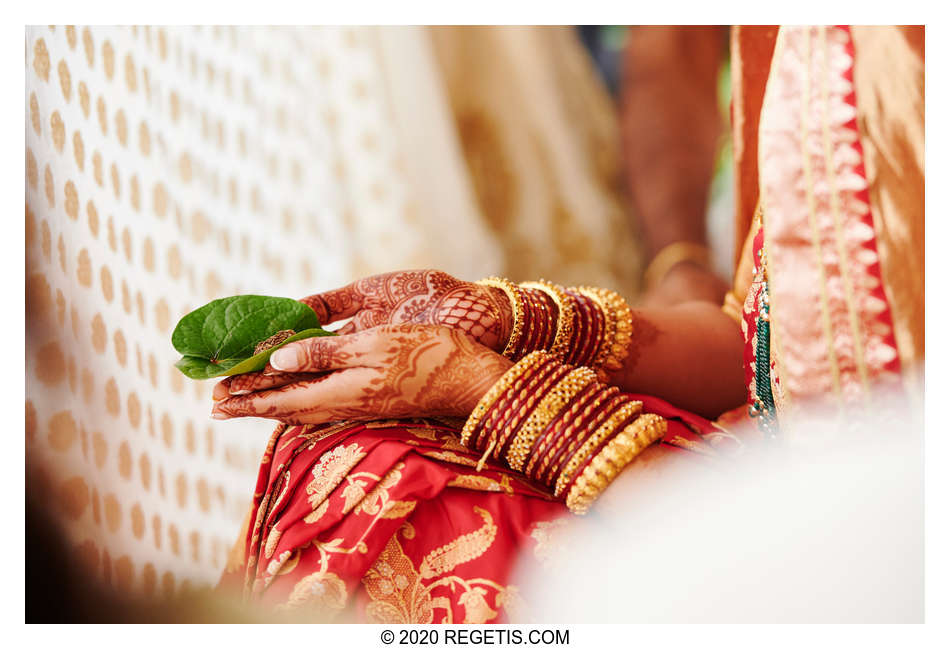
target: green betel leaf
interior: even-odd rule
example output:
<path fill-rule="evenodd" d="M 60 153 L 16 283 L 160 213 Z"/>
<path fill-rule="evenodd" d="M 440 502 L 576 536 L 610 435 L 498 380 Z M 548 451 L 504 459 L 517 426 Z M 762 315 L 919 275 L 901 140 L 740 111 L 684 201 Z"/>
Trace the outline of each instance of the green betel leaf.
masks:
<path fill-rule="evenodd" d="M 333 334 L 322 329 L 315 313 L 307 306 L 293 299 L 252 295 L 242 295 L 215 300 L 183 317 L 172 334 L 173 347 L 184 356 L 176 365 L 188 378 L 204 379 L 257 371 L 265 366 L 272 352 L 287 343 L 306 338 Z M 256 344 L 283 330 L 295 330 L 295 334 L 280 344 L 258 354 L 253 354 Z"/>

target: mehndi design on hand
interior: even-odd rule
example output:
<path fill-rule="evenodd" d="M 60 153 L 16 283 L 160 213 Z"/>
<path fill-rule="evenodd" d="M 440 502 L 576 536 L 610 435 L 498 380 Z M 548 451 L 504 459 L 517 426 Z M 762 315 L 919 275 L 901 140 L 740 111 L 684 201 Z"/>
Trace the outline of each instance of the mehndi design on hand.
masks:
<path fill-rule="evenodd" d="M 481 344 L 498 351 L 502 348 L 510 335 L 512 324 L 511 306 L 502 291 L 457 279 L 443 272 L 434 270 L 408 270 L 381 274 L 362 279 L 341 288 L 310 296 L 301 300 L 315 311 L 323 325 L 349 318 L 353 319 L 338 331 L 342 334 L 348 334 L 383 325 L 409 323 L 450 326 L 466 334 Z"/>
<path fill-rule="evenodd" d="M 433 416 L 466 416 L 491 385 L 511 367 L 511 362 L 457 330 L 442 326 L 403 324 L 382 326 L 338 337 L 309 339 L 283 347 L 270 358 L 275 373 L 236 377 L 215 387 L 215 397 L 224 397 L 215 402 L 212 413 L 215 418 L 250 416 L 278 419 L 287 423 L 319 423 L 344 419 L 366 419 Z M 303 375 L 305 379 L 285 382 L 285 378 Z"/>

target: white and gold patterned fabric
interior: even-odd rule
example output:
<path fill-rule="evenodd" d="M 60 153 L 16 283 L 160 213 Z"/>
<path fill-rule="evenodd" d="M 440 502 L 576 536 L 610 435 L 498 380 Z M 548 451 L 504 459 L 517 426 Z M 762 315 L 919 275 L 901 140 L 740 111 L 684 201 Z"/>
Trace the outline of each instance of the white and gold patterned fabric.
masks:
<path fill-rule="evenodd" d="M 438 267 L 470 279 L 514 266 L 528 277 L 571 268 L 565 280 L 619 286 L 635 277 L 637 253 L 622 225 L 622 203 L 606 185 L 591 186 L 597 169 L 583 161 L 596 151 L 560 146 L 579 157 L 559 172 L 537 170 L 528 156 L 513 167 L 478 167 L 481 177 L 471 178 L 481 132 L 471 117 L 460 126 L 446 71 L 437 64 L 430 34 L 423 28 L 37 27 L 26 28 L 26 421 L 27 487 L 63 524 L 66 541 L 89 568 L 121 590 L 154 595 L 215 583 L 251 498 L 255 467 L 272 426 L 259 420 L 218 423 L 209 418 L 211 382 L 189 382 L 176 371 L 169 334 L 179 317 L 211 299 L 241 292 L 300 297 L 367 274 L 401 267 Z M 557 184 L 562 190 L 578 177 L 588 204 L 612 206 L 576 217 L 563 209 L 535 210 L 527 227 L 515 203 L 494 216 L 492 173 L 504 173 L 507 193 L 530 175 L 534 203 Z M 528 257 L 507 238 L 514 231 L 526 242 L 525 228 L 546 231 L 553 222 L 587 230 L 584 246 L 604 252 L 603 264 L 575 244 Z M 562 146 L 579 126 L 555 110 L 537 137 L 563 130 Z"/>

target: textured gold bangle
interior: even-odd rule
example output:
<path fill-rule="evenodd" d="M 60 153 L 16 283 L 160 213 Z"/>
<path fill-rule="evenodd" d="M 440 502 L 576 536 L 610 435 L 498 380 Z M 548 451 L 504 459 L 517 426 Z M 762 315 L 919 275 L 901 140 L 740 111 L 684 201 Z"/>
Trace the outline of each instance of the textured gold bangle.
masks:
<path fill-rule="evenodd" d="M 468 418 L 461 432 L 461 444 L 468 446 L 471 437 L 481 420 L 503 393 L 519 378 L 526 372 L 541 363 L 554 359 L 549 354 L 539 351 L 526 356 L 508 370 L 482 397 Z"/>
<path fill-rule="evenodd" d="M 581 389 L 596 381 L 596 374 L 590 368 L 582 367 L 571 371 L 552 388 L 543 398 L 534 409 L 529 417 L 519 429 L 506 456 L 508 464 L 513 470 L 522 471 L 528 455 L 537 437 L 551 421 L 570 401 Z"/>
<path fill-rule="evenodd" d="M 619 392 L 619 388 L 602 386 L 598 388 L 597 394 L 584 405 L 579 415 L 575 416 L 562 433 L 555 439 L 553 444 L 545 451 L 538 467 L 537 476 L 542 480 L 554 457 L 567 441 L 573 437 L 578 431 L 579 427 L 585 424 L 591 416 L 595 412 L 609 399 Z M 531 472 L 539 459 L 534 457 L 528 465 L 527 471 Z"/>
<path fill-rule="evenodd" d="M 574 454 L 570 459 L 559 476 L 554 489 L 555 496 L 560 497 L 563 493 L 577 470 L 591 455 L 606 438 L 615 432 L 617 428 L 627 420 L 639 414 L 642 410 L 642 401 L 630 401 L 622 406 L 607 419 L 584 443 Z"/>
<path fill-rule="evenodd" d="M 491 436 L 492 431 L 501 423 L 508 421 L 517 408 L 520 395 L 527 385 L 532 385 L 538 382 L 539 378 L 545 375 L 547 369 L 546 365 L 557 365 L 557 361 L 549 355 L 545 357 L 540 356 L 534 357 L 538 360 L 529 364 L 498 397 L 495 403 L 489 407 L 488 414 L 484 415 L 480 424 L 476 429 L 476 434 L 469 438 L 469 448 L 482 448 L 486 445 L 482 441 Z M 505 400 L 504 404 L 498 404 L 499 400 Z"/>
<path fill-rule="evenodd" d="M 507 357 L 512 359 L 524 333 L 524 308 L 517 294 L 517 286 L 512 282 L 504 278 L 496 277 L 488 277 L 476 282 L 476 284 L 497 288 L 505 293 L 511 304 L 513 315 L 512 332 L 502 354 Z"/>
<path fill-rule="evenodd" d="M 595 381 L 580 389 L 542 431 L 532 444 L 523 471 L 528 476 L 534 478 L 539 477 L 533 472 L 538 463 L 549 448 L 566 434 L 572 434 L 576 428 L 581 414 L 585 407 L 603 391 L 603 387 Z"/>
<path fill-rule="evenodd" d="M 557 331 L 550 352 L 560 359 L 564 358 L 570 347 L 571 337 L 573 333 L 574 308 L 572 303 L 562 289 L 556 285 L 543 279 L 536 282 L 524 282 L 519 285 L 523 288 L 534 289 L 543 292 L 552 298 L 558 308 Z"/>
<path fill-rule="evenodd" d="M 601 309 L 607 321 L 607 325 L 601 349 L 599 349 L 592 366 L 596 368 L 603 367 L 610 370 L 620 370 L 628 354 L 633 335 L 633 314 L 632 310 L 625 300 L 618 294 L 607 289 L 592 287 L 579 287 L 577 291 L 591 298 Z"/>
<path fill-rule="evenodd" d="M 629 397 L 621 393 L 618 387 L 612 386 L 608 389 L 610 395 L 603 405 L 593 413 L 593 417 L 584 424 L 584 429 L 577 435 L 566 440 L 566 445 L 562 451 L 558 451 L 551 459 L 551 465 L 541 477 L 541 482 L 552 488 L 561 472 L 575 453 L 600 426 L 604 422 L 608 420 L 614 413 L 630 401 Z"/>
<path fill-rule="evenodd" d="M 704 244 L 688 241 L 677 241 L 663 247 L 653 258 L 648 265 L 644 273 L 644 285 L 647 290 L 654 288 L 665 278 L 674 267 L 683 262 L 690 262 L 704 268 L 710 268 L 710 248 Z"/>
<path fill-rule="evenodd" d="M 665 419 L 655 414 L 644 414 L 617 434 L 585 468 L 572 487 L 566 499 L 567 506 L 575 514 L 584 514 L 596 499 L 628 464 L 648 446 L 664 436 L 667 429 L 667 423 Z"/>
<path fill-rule="evenodd" d="M 553 371 L 546 374 L 542 371 L 534 375 L 525 387 L 521 389 L 521 393 L 516 399 L 522 400 L 516 411 L 507 420 L 497 435 L 492 435 L 496 443 L 492 455 L 494 459 L 499 460 L 507 451 L 510 442 L 516 436 L 522 422 L 534 409 L 536 405 L 550 389 L 564 378 L 570 371 L 570 367 L 558 364 Z"/>

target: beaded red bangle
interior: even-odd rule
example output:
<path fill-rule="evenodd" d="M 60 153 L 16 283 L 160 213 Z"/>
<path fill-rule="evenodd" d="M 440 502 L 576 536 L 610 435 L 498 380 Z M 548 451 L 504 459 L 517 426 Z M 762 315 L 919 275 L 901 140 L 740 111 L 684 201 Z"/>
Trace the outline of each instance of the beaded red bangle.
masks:
<path fill-rule="evenodd" d="M 552 463 L 570 443 L 576 437 L 582 436 L 586 430 L 593 430 L 597 427 L 590 425 L 604 408 L 608 401 L 616 397 L 619 392 L 619 388 L 598 386 L 598 388 L 583 405 L 580 413 L 567 423 L 563 433 L 553 438 L 548 446 L 538 449 L 538 455 L 541 459 L 535 472 L 537 481 L 545 483 L 549 467 Z"/>
<path fill-rule="evenodd" d="M 530 291 L 535 304 L 535 311 L 539 320 L 542 324 L 537 344 L 540 349 L 548 350 L 551 346 L 556 332 L 556 318 L 553 314 L 556 307 L 547 305 L 549 299 L 545 294 L 538 291 Z"/>
<path fill-rule="evenodd" d="M 472 448 L 480 448 L 480 444 L 486 431 L 495 429 L 500 421 L 505 421 L 512 415 L 510 411 L 512 400 L 524 387 L 537 376 L 554 370 L 559 365 L 550 355 L 543 355 L 533 362 L 529 362 L 526 368 L 518 374 L 498 396 L 481 418 L 477 426 L 469 434 L 469 439 L 475 439 Z M 519 362 L 525 362 L 527 356 Z"/>
<path fill-rule="evenodd" d="M 664 436 L 667 429 L 667 421 L 657 414 L 642 414 L 618 433 L 600 450 L 595 454 L 572 482 L 566 498 L 567 507 L 575 514 L 585 513 L 594 501 L 610 484 L 628 464 L 648 446 Z"/>
<path fill-rule="evenodd" d="M 575 362 L 578 364 L 591 365 L 600 341 L 595 313 L 600 311 L 590 299 L 568 288 L 568 294 L 575 303 L 575 310 L 582 315 L 584 336 L 579 337 Z"/>
<path fill-rule="evenodd" d="M 522 406 L 524 400 L 523 396 L 532 390 L 549 375 L 559 370 L 561 366 L 550 356 L 541 352 L 537 353 L 544 355 L 544 359 L 539 364 L 525 372 L 518 383 L 517 387 L 511 387 L 502 394 L 496 403 L 498 407 L 493 414 L 491 424 L 483 425 L 478 432 L 473 447 L 478 450 L 484 450 L 489 444 L 494 432 L 501 430 L 510 422 L 515 415 L 518 408 Z"/>
<path fill-rule="evenodd" d="M 525 465 L 529 458 L 529 454 L 536 441 L 552 421 L 558 417 L 577 394 L 588 386 L 596 383 L 596 375 L 589 367 L 573 368 L 569 373 L 552 386 L 532 410 L 531 414 L 521 423 L 515 436 L 509 442 L 506 457 L 509 466 L 515 470 L 524 472 Z"/>
<path fill-rule="evenodd" d="M 585 442 L 566 462 L 557 479 L 554 490 L 556 496 L 560 497 L 576 479 L 590 461 L 594 457 L 617 435 L 628 425 L 637 419 L 642 412 L 642 403 L 629 399 L 618 408 Z"/>
<path fill-rule="evenodd" d="M 512 402 L 513 414 L 501 428 L 496 428 L 497 434 L 490 434 L 488 447 L 494 440 L 494 448 L 491 456 L 497 460 L 507 453 L 510 443 L 522 421 L 529 415 L 539 401 L 558 381 L 569 373 L 572 368 L 560 365 L 538 383 L 527 386 Z"/>
<path fill-rule="evenodd" d="M 514 358 L 521 358 L 538 349 L 534 345 L 538 325 L 537 320 L 532 311 L 527 291 L 521 287 L 517 287 L 513 290 L 519 303 L 524 320 L 524 326 L 523 333 L 514 350 Z"/>
<path fill-rule="evenodd" d="M 542 476 L 544 483 L 553 487 L 558 477 L 563 471 L 569 461 L 576 453 L 599 428 L 606 421 L 628 402 L 630 398 L 623 395 L 618 388 L 599 410 L 594 411 L 593 416 L 573 439 L 568 438 L 568 443 L 553 456 L 547 473 Z"/>
<path fill-rule="evenodd" d="M 532 351 L 545 349 L 544 344 L 549 326 L 546 314 L 543 310 L 537 298 L 536 291 L 520 287 L 519 288 L 524 300 L 526 319 L 530 321 L 529 327 L 532 333 L 527 338 L 525 344 L 525 352 L 527 353 Z"/>
<path fill-rule="evenodd" d="M 581 353 L 586 344 L 589 342 L 588 337 L 590 332 L 588 319 L 583 312 L 583 304 L 567 289 L 565 291 L 568 301 L 572 303 L 572 311 L 574 315 L 573 332 L 568 351 L 566 355 L 566 362 L 576 365 L 581 365 L 585 364 L 581 360 Z"/>
<path fill-rule="evenodd" d="M 529 460 L 524 470 L 526 474 L 537 479 L 533 472 L 539 461 L 549 447 L 559 439 L 563 438 L 567 431 L 572 428 L 572 424 L 578 420 L 584 408 L 591 400 L 596 398 L 597 394 L 604 391 L 603 387 L 595 383 L 591 383 L 578 393 L 565 405 L 563 409 L 540 433 L 531 447 L 528 456 Z"/>
<path fill-rule="evenodd" d="M 591 345 L 588 354 L 588 358 L 587 362 L 596 369 L 601 370 L 596 365 L 596 357 L 599 350 L 605 337 L 606 329 L 605 317 L 603 313 L 596 303 L 588 297 L 580 293 L 576 294 L 585 301 L 592 319 L 592 328 L 594 333 L 591 337 Z"/>
<path fill-rule="evenodd" d="M 553 346 L 557 331 L 557 305 L 547 294 L 540 291 L 534 291 L 535 296 L 537 297 L 541 305 L 543 316 L 547 324 L 547 330 L 546 335 L 542 343 L 542 348 L 547 350 Z"/>
<path fill-rule="evenodd" d="M 563 360 L 569 347 L 573 334 L 573 305 L 568 299 L 561 287 L 545 280 L 540 280 L 536 282 L 523 282 L 519 286 L 523 288 L 531 288 L 547 294 L 557 306 L 557 321 L 555 338 L 549 350 L 553 354 L 560 359 Z"/>

